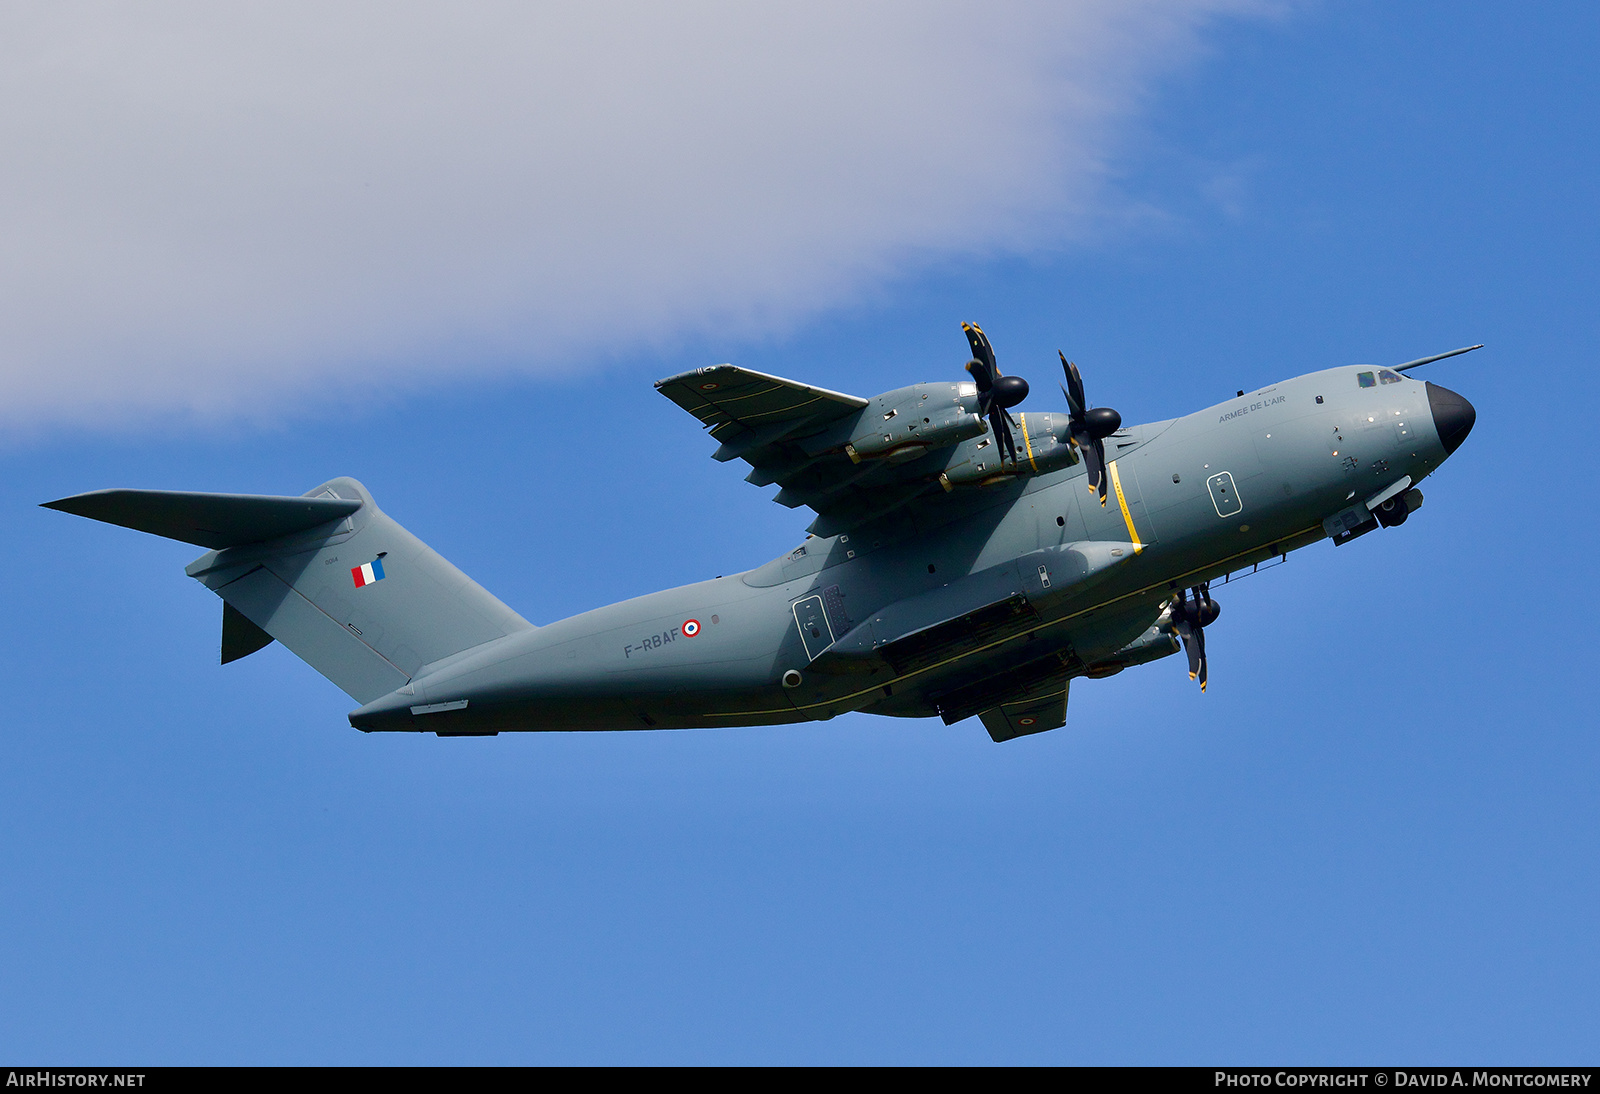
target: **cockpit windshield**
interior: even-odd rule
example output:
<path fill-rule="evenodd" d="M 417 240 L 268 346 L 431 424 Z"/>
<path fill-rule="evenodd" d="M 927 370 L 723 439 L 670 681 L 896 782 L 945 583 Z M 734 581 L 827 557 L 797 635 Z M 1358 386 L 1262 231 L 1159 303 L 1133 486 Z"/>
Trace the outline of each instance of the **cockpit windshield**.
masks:
<path fill-rule="evenodd" d="M 1379 372 L 1379 378 L 1382 384 L 1392 384 L 1401 382 L 1402 378 L 1399 374 L 1392 370 L 1384 369 Z"/>

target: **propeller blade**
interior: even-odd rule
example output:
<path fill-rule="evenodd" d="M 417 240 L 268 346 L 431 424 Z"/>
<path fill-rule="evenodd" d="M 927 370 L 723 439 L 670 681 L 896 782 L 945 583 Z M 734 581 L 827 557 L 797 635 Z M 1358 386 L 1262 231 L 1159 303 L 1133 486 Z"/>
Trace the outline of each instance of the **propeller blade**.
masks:
<path fill-rule="evenodd" d="M 1198 671 L 1198 654 L 1193 640 L 1194 630 L 1191 624 L 1186 589 L 1179 589 L 1177 597 L 1169 605 L 1170 619 L 1174 629 L 1181 639 L 1188 659 L 1190 679 L 1194 679 Z"/>
<path fill-rule="evenodd" d="M 999 458 L 1002 463 L 1008 458 L 1015 464 L 1017 462 L 1016 449 L 1012 432 L 1010 416 L 1003 407 L 996 403 L 990 408 L 989 418 L 996 441 Z"/>
<path fill-rule="evenodd" d="M 1091 493 L 1097 494 L 1101 506 L 1105 507 L 1107 500 L 1108 477 L 1105 471 L 1103 443 L 1098 438 L 1088 437 L 1080 438 L 1074 433 L 1074 442 L 1078 444 L 1080 453 L 1086 468 L 1086 478 L 1088 487 Z"/>
<path fill-rule="evenodd" d="M 962 326 L 972 350 L 973 358 L 982 364 L 988 372 L 987 379 L 991 382 L 999 375 L 992 346 L 983 331 L 975 324 L 963 322 Z"/>
<path fill-rule="evenodd" d="M 1075 364 L 1067 361 L 1062 352 L 1057 350 L 1068 384 L 1062 389 L 1067 398 L 1071 417 L 1075 424 L 1083 418 L 1087 407 L 1081 375 Z"/>
<path fill-rule="evenodd" d="M 1190 678 L 1199 682 L 1202 692 L 1208 688 L 1208 664 L 1205 646 L 1205 627 L 1220 615 L 1220 607 L 1209 595 L 1209 581 L 1188 589 L 1179 590 L 1178 596 L 1170 605 L 1170 619 L 1173 627 L 1181 637 L 1187 657 Z M 1191 592 L 1195 595 L 1192 601 L 1188 598 Z"/>
<path fill-rule="evenodd" d="M 1068 401 L 1071 441 L 1078 449 L 1086 466 L 1086 483 L 1091 493 L 1096 494 L 1102 507 L 1106 505 L 1108 496 L 1103 437 L 1111 431 L 1104 428 L 1114 418 L 1118 426 L 1121 418 L 1114 412 L 1096 411 L 1092 421 L 1088 408 L 1081 375 L 1075 363 L 1068 361 L 1062 352 L 1057 350 L 1067 383 L 1061 388 Z"/>
<path fill-rule="evenodd" d="M 1195 631 L 1185 623 L 1177 626 L 1187 656 L 1189 676 L 1191 680 L 1197 679 L 1200 667 L 1200 654 Z"/>
<path fill-rule="evenodd" d="M 1012 430 L 1017 424 L 1007 409 L 1023 400 L 1028 393 L 1028 384 L 1019 377 L 1003 377 L 998 368 L 992 344 L 977 324 L 963 322 L 962 328 L 967 337 L 973 356 L 966 367 L 974 379 L 978 390 L 978 413 L 988 417 L 997 448 L 998 458 L 1002 465 L 1008 459 L 1014 464 L 1018 463 L 1017 451 Z"/>
<path fill-rule="evenodd" d="M 993 402 L 994 391 L 986 368 L 981 361 L 974 359 L 968 362 L 966 366 L 967 371 L 973 376 L 978 392 L 978 403 L 977 412 L 980 416 L 987 415 Z"/>

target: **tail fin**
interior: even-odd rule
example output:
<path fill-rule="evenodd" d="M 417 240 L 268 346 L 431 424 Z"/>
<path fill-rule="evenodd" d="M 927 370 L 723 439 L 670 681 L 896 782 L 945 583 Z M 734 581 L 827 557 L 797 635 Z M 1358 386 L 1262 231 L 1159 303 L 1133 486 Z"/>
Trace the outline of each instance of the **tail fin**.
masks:
<path fill-rule="evenodd" d="M 225 663 L 278 640 L 363 705 L 406 685 L 423 665 L 531 627 L 529 623 L 382 512 L 359 481 L 338 477 L 298 498 L 144 491 L 102 491 L 48 503 L 48 507 L 214 548 L 185 569 L 224 600 L 223 659 Z"/>

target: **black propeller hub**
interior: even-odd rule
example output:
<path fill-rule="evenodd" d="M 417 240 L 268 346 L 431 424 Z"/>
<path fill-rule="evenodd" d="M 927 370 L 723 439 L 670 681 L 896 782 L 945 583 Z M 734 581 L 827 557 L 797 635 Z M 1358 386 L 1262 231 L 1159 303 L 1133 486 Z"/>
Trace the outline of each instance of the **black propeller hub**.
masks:
<path fill-rule="evenodd" d="M 1020 376 L 1001 376 L 995 382 L 995 400 L 1007 409 L 1011 409 L 1027 397 L 1027 381 Z"/>
<path fill-rule="evenodd" d="M 1017 405 L 1027 397 L 1029 390 L 1028 382 L 1019 376 L 1008 375 L 999 377 L 993 381 L 993 400 L 1001 407 L 1008 409 Z"/>
<path fill-rule="evenodd" d="M 1220 605 L 1208 596 L 1200 597 L 1197 589 L 1197 599 L 1190 601 L 1185 599 L 1174 606 L 1174 616 L 1191 627 L 1203 628 L 1212 624 L 1220 615 Z"/>
<path fill-rule="evenodd" d="M 1114 409 L 1102 407 L 1086 410 L 1083 416 L 1087 432 L 1095 439 L 1102 440 L 1121 428 L 1122 422 L 1120 414 Z"/>

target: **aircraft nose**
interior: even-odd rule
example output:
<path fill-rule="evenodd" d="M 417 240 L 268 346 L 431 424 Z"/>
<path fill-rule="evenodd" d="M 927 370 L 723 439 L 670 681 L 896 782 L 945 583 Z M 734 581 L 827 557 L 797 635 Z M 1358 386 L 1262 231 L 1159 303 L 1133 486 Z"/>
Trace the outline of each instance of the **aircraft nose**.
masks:
<path fill-rule="evenodd" d="M 1464 441 L 1475 423 L 1476 417 L 1475 408 L 1466 398 L 1447 388 L 1428 382 L 1426 386 L 1431 411 L 1439 437 L 1448 454 L 1453 454 Z"/>

